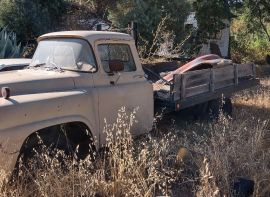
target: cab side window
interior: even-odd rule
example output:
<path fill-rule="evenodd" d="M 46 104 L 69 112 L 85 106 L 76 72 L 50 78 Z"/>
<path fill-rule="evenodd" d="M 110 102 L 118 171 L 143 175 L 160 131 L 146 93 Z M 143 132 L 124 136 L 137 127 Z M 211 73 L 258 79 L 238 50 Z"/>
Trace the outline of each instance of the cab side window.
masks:
<path fill-rule="evenodd" d="M 109 62 L 112 61 L 120 61 L 124 66 L 124 72 L 131 72 L 136 70 L 136 66 L 130 49 L 129 45 L 125 44 L 102 44 L 98 45 L 98 50 L 99 52 L 102 65 L 105 71 L 106 72 L 110 72 L 109 66 Z"/>

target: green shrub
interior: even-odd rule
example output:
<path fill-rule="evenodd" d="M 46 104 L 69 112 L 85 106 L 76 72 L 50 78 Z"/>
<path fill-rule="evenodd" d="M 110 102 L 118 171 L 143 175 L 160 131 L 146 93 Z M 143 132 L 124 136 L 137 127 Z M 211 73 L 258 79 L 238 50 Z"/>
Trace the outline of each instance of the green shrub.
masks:
<path fill-rule="evenodd" d="M 232 37 L 231 42 L 231 51 L 233 60 L 238 62 L 245 61 L 253 61 L 255 62 L 264 64 L 266 56 L 270 54 L 270 43 L 267 37 L 264 32 L 256 31 L 252 31 L 254 32 L 249 31 L 247 22 L 241 17 L 239 18 L 234 20 L 232 24 L 231 33 Z"/>
<path fill-rule="evenodd" d="M 18 38 L 24 43 L 28 42 L 30 40 L 34 39 L 38 36 L 44 33 L 57 30 L 57 26 L 60 18 L 64 12 L 65 8 L 66 2 L 65 0 L 56 0 L 58 1 L 50 0 L 0 0 L 0 26 L 6 26 L 17 34 Z"/>
<path fill-rule="evenodd" d="M 186 18 L 189 13 L 190 9 L 190 4 L 185 0 L 175 0 L 171 1 L 155 0 L 147 0 L 143 1 L 139 0 L 121 0 L 116 2 L 116 7 L 109 10 L 109 18 L 112 22 L 114 26 L 121 28 L 126 28 L 131 21 L 134 21 L 138 23 L 138 27 L 140 38 L 140 44 L 145 46 L 150 54 L 154 51 L 151 50 L 154 40 L 155 42 L 156 33 L 159 29 L 161 22 L 162 24 L 164 19 L 167 19 L 163 25 L 164 29 L 163 33 L 173 32 L 175 35 L 175 40 L 178 44 L 184 37 L 184 23 Z"/>
<path fill-rule="evenodd" d="M 2 28 L 2 30 L 0 32 L 0 59 L 9 58 L 16 58 L 20 57 L 20 56 L 22 52 L 22 48 L 20 42 L 17 46 L 17 38 L 15 33 L 13 32 L 8 32 L 6 28 Z"/>

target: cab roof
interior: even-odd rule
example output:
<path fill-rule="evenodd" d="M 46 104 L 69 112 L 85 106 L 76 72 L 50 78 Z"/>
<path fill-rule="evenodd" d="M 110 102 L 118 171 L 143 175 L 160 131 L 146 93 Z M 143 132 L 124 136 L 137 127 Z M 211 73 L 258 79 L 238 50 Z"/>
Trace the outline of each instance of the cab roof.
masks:
<path fill-rule="evenodd" d="M 59 32 L 56 32 L 45 34 L 39 37 L 38 40 L 39 41 L 44 40 L 42 39 L 57 38 L 81 38 L 85 39 L 89 41 L 104 39 L 119 40 L 124 40 L 129 41 L 133 40 L 133 39 L 130 35 L 122 33 L 117 32 L 99 31 L 63 31 Z"/>

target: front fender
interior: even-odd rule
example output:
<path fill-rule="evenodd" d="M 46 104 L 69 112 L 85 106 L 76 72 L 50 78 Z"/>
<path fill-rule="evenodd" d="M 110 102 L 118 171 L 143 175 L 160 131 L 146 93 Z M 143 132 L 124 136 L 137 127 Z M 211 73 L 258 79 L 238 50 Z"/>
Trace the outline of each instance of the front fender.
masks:
<path fill-rule="evenodd" d="M 26 138 L 33 133 L 41 129 L 65 123 L 72 122 L 81 122 L 88 126 L 88 128 L 92 131 L 91 129 L 92 127 L 90 123 L 86 118 L 79 116 L 68 116 L 66 117 L 62 117 L 46 120 L 16 127 L 1 131 L 0 138 L 0 166 L 4 167 L 5 170 L 11 170 L 14 168 L 18 155 L 23 144 Z M 95 135 L 94 133 L 91 134 Z M 94 145 L 98 146 L 97 144 Z"/>
<path fill-rule="evenodd" d="M 74 91 L 59 92 L 14 96 L 7 100 L 0 98 L 0 164 L 7 161 L 7 158 L 11 158 L 11 164 L 7 164 L 13 168 L 20 149 L 23 143 L 28 136 L 34 132 L 44 128 L 70 122 L 81 122 L 88 126 L 94 136 L 99 137 L 98 132 L 96 118 L 96 111 L 94 108 L 90 110 L 88 107 L 95 103 L 91 94 L 91 93 L 84 91 Z"/>

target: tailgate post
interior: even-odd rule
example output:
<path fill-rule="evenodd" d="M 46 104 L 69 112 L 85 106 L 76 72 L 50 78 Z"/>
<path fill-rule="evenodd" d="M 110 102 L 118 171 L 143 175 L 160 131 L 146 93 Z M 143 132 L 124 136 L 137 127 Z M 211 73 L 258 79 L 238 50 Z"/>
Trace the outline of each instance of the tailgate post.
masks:
<path fill-rule="evenodd" d="M 181 94 L 181 100 L 184 100 L 186 95 L 186 92 L 185 94 L 186 91 L 185 92 L 186 83 L 186 75 L 185 74 L 181 74 L 181 92 L 180 90 Z"/>
<path fill-rule="evenodd" d="M 234 81 L 236 86 L 238 85 L 238 68 L 237 64 L 233 64 L 234 66 L 234 79 L 235 77 Z"/>
<path fill-rule="evenodd" d="M 210 69 L 210 91 L 213 92 L 214 92 L 215 88 L 214 79 L 215 81 L 214 73 L 213 69 Z"/>

